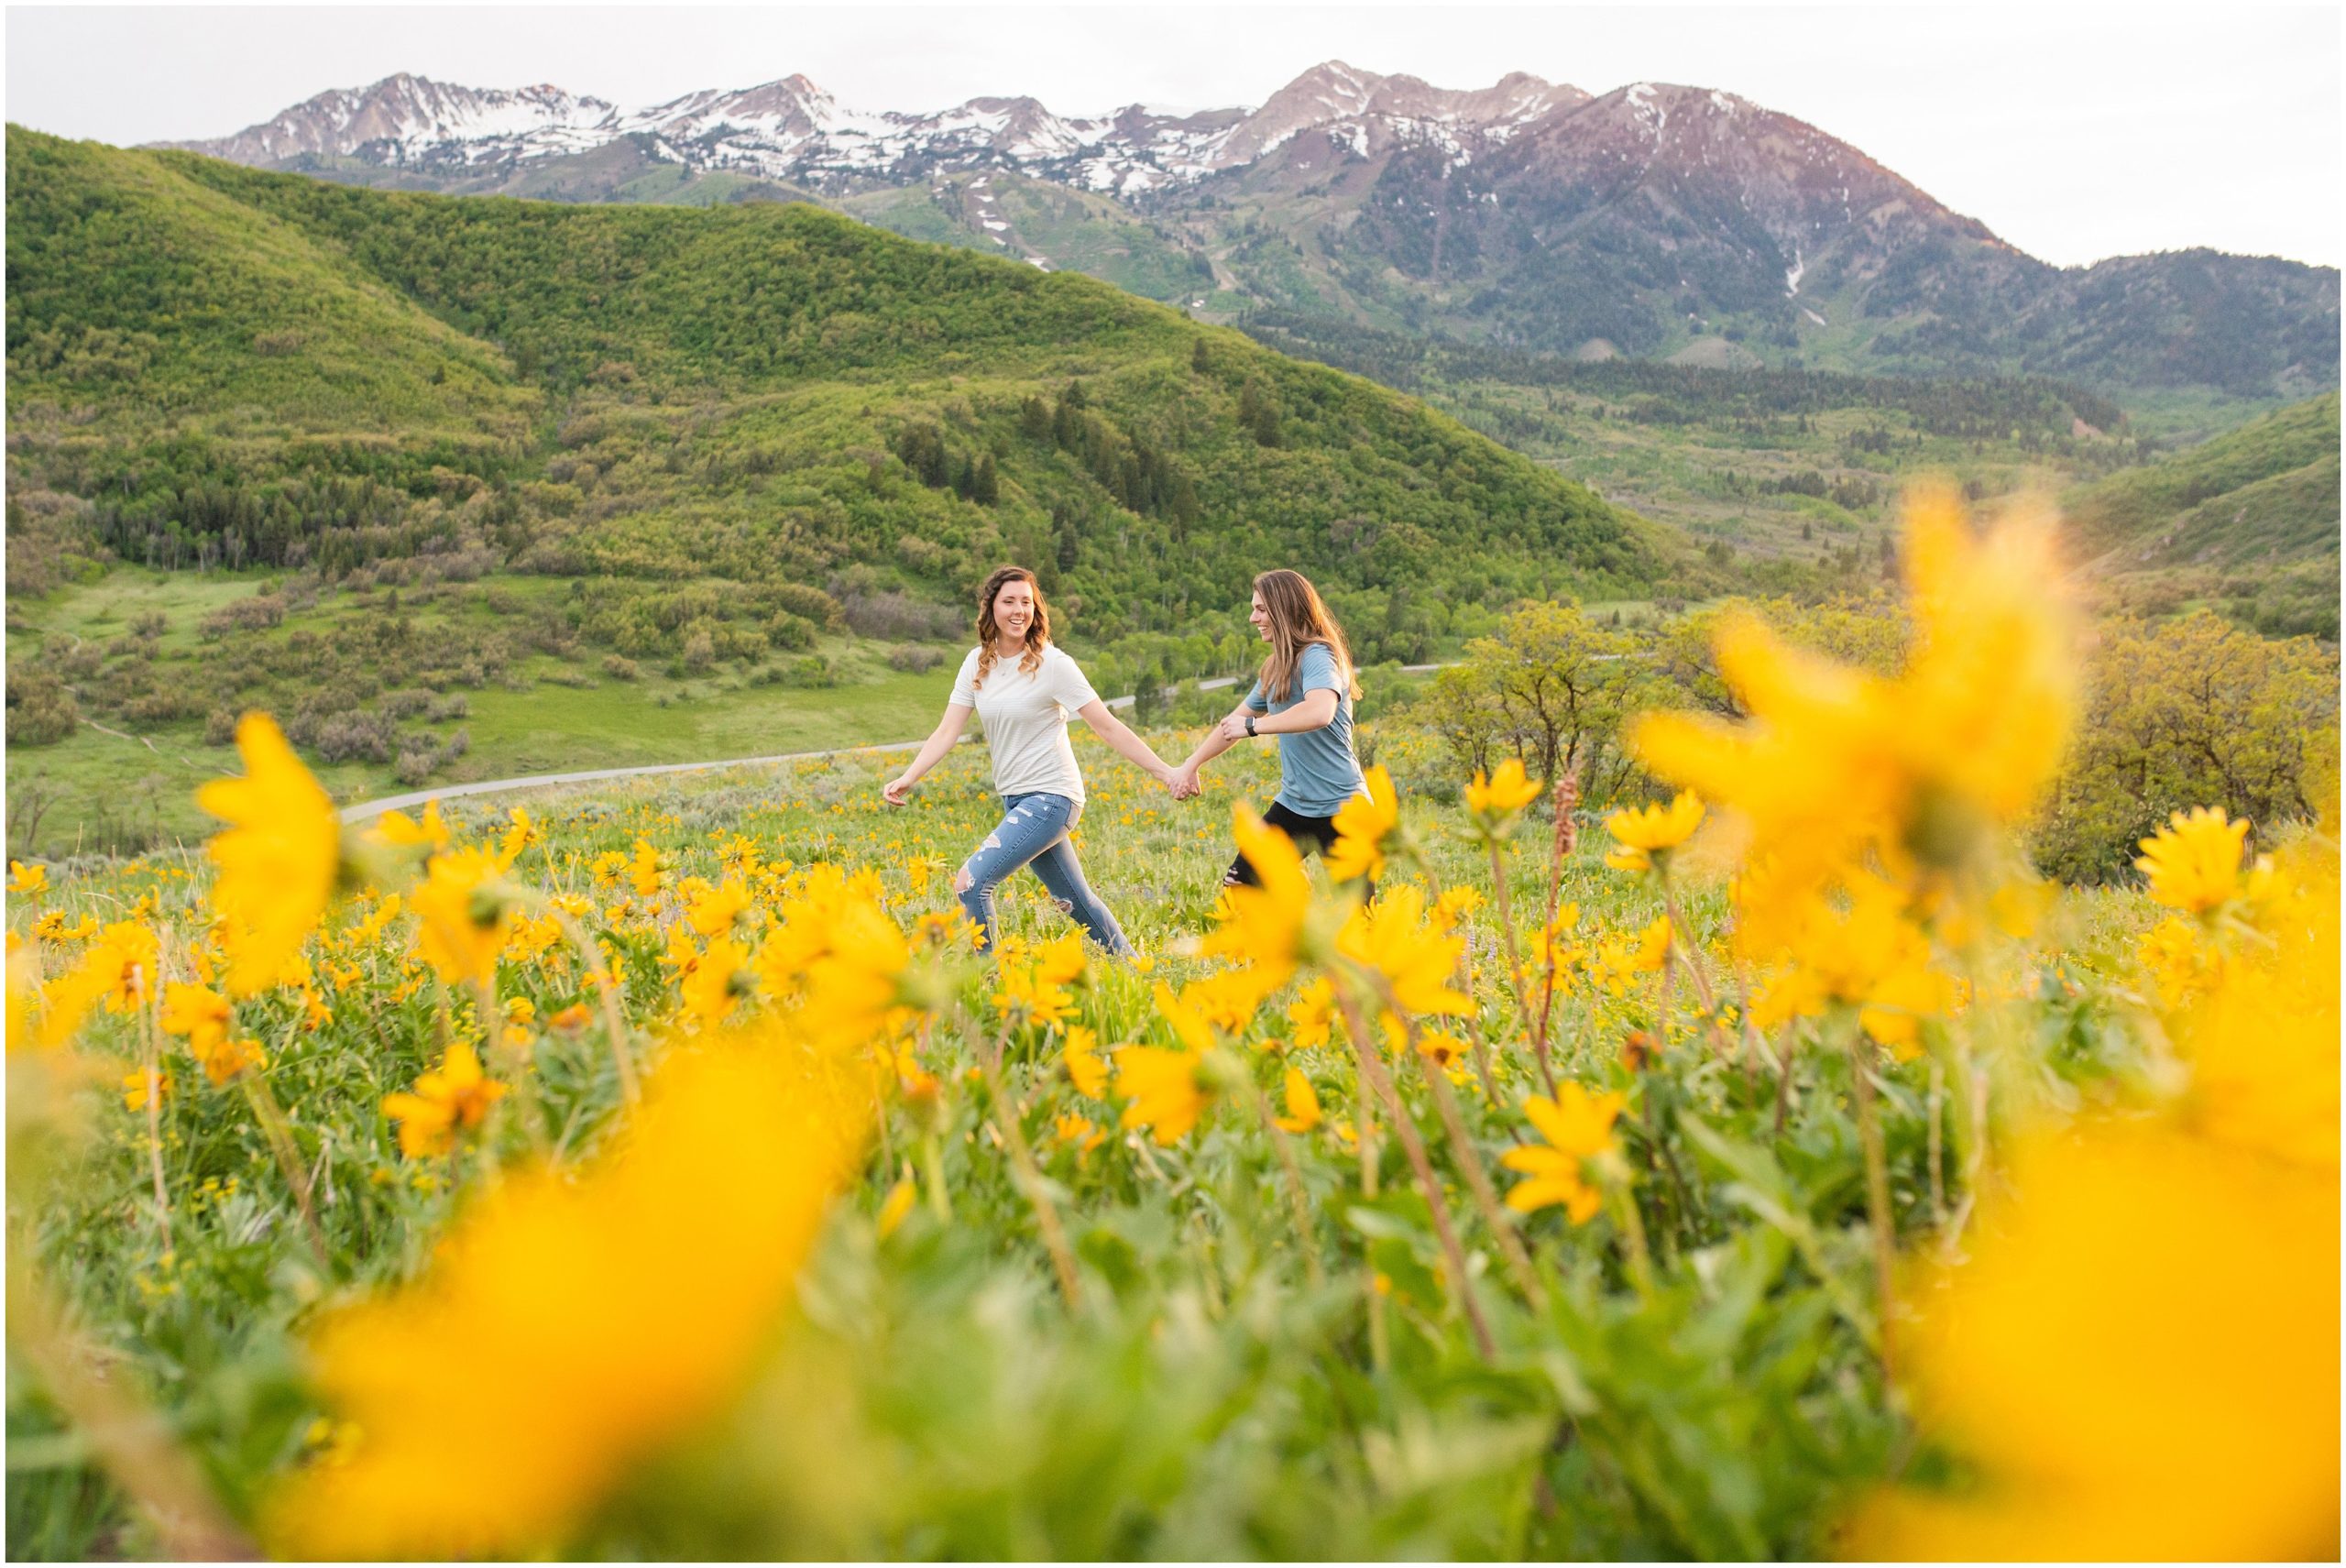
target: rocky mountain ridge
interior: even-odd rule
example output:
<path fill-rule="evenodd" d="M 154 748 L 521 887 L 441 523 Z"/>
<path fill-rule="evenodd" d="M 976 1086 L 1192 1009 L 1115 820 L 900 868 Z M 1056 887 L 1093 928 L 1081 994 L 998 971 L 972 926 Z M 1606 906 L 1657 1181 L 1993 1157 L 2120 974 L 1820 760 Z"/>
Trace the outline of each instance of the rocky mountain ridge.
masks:
<path fill-rule="evenodd" d="M 2199 387 L 2256 400 L 2302 397 L 2338 385 L 2338 271 L 2197 250 L 2058 269 L 2031 258 L 1858 149 L 1812 125 L 1722 89 L 1639 82 L 1599 94 L 1518 71 L 1482 89 L 1453 90 L 1329 60 L 1306 71 L 1258 106 L 1063 116 L 1031 97 L 981 97 L 928 115 L 855 110 L 802 75 L 630 109 L 548 86 L 490 93 L 396 75 L 364 90 L 327 93 L 233 137 L 173 145 L 241 163 L 370 185 L 563 200 L 702 203 L 752 199 L 816 200 L 897 232 L 1091 274 L 1218 321 L 1266 308 L 1364 326 L 1592 358 L 1623 355 L 1720 367 L 1757 365 L 1924 373 L 2035 371 L 2115 388 Z"/>

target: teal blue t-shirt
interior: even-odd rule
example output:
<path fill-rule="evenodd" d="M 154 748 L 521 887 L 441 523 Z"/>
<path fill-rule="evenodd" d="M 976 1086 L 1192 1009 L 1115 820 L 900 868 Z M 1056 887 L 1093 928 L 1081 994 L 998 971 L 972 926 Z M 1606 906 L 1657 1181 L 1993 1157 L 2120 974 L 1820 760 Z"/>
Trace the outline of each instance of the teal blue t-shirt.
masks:
<path fill-rule="evenodd" d="M 1336 714 L 1328 725 L 1314 730 L 1277 735 L 1283 780 L 1276 801 L 1299 816 L 1332 817 L 1351 796 L 1367 793 L 1362 773 L 1353 748 L 1353 705 L 1332 650 L 1324 643 L 1307 644 L 1299 655 L 1296 679 L 1285 701 L 1267 703 L 1259 677 L 1245 699 L 1245 706 L 1258 712 L 1280 714 L 1296 706 L 1307 692 L 1325 689 L 1337 694 Z"/>

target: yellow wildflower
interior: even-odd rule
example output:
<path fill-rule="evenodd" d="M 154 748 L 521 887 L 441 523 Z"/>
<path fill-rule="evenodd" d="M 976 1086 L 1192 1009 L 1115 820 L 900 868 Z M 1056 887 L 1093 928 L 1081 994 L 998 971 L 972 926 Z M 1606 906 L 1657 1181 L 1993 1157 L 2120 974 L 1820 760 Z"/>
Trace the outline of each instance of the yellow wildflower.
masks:
<path fill-rule="evenodd" d="M 876 1227 L 879 1237 L 883 1241 L 892 1235 L 910 1212 L 917 1196 L 917 1187 L 912 1177 L 906 1175 L 893 1185 L 877 1215 Z"/>
<path fill-rule="evenodd" d="M 2153 981 L 2162 1006 L 2171 1011 L 2184 1007 L 2212 986 L 2225 963 L 2222 952 L 2208 943 L 2201 927 L 2179 916 L 2168 916 L 2140 939 L 2135 949 L 2138 960 Z"/>
<path fill-rule="evenodd" d="M 2273 898 L 2274 946 L 2259 961 L 2235 957 L 2215 970 L 2205 998 L 2175 1023 L 2176 1039 L 2192 1069 L 2186 1107 L 2196 1127 L 2206 1135 L 2328 1171 L 2333 1195 L 2340 1156 L 2341 1095 L 2338 851 L 2334 843 L 2318 840 L 2284 852 L 2278 879 L 2286 888 Z"/>
<path fill-rule="evenodd" d="M 1079 1092 L 1087 1098 L 1096 1100 L 1104 1098 L 1108 1078 L 1108 1065 L 1097 1053 L 1097 1038 L 1093 1029 L 1078 1025 L 1067 1032 L 1064 1059 L 1070 1080 Z"/>
<path fill-rule="evenodd" d="M 37 896 L 48 888 L 48 870 L 45 864 L 38 862 L 29 864 L 12 859 L 8 863 L 7 893 L 21 896 Z"/>
<path fill-rule="evenodd" d="M 1400 816 L 1397 792 L 1387 771 L 1382 764 L 1367 769 L 1364 775 L 1366 792 L 1348 798 L 1332 820 L 1338 838 L 1325 855 L 1331 880 L 1341 883 L 1365 877 L 1374 882 L 1383 878 L 1389 841 L 1398 827 Z"/>
<path fill-rule="evenodd" d="M 1464 1014 L 1471 1010 L 1468 999 L 1449 986 L 1464 945 L 1464 939 L 1446 935 L 1424 918 L 1424 891 L 1412 883 L 1387 888 L 1375 902 L 1354 912 L 1338 936 L 1339 952 L 1382 975 L 1397 1005 L 1412 1014 Z"/>
<path fill-rule="evenodd" d="M 1470 884 L 1461 883 L 1445 889 L 1433 906 L 1432 918 L 1444 932 L 1455 930 L 1464 918 L 1483 906 L 1485 900 L 1479 890 Z"/>
<path fill-rule="evenodd" d="M 1338 1011 L 1332 981 L 1324 976 L 1314 978 L 1302 988 L 1285 1012 L 1291 1032 L 1291 1044 L 1298 1048 L 1308 1048 L 1329 1044 L 1332 1023 Z"/>
<path fill-rule="evenodd" d="M 2340 1551 L 2340 1206 L 2335 1171 L 2312 1180 L 2261 1155 L 2152 1128 L 2104 1123 L 2080 1135 L 2036 1135 L 2021 1144 L 2006 1177 L 1986 1187 L 1960 1268 L 1939 1270 L 1915 1296 L 1922 1321 L 1902 1332 L 1918 1413 L 1929 1431 L 1978 1464 L 1981 1482 L 1974 1492 L 1885 1491 L 1859 1514 L 1843 1546 L 1853 1557 L 1940 1560 L 2335 1560 Z"/>
<path fill-rule="evenodd" d="M 771 1337 L 832 1196 L 856 1160 L 867 1119 L 861 1080 L 768 1027 L 678 1058 L 652 1080 L 645 1103 L 608 1155 L 580 1178 L 528 1170 L 508 1178 L 467 1210 L 420 1279 L 328 1319 L 311 1347 L 318 1386 L 334 1414 L 363 1431 L 348 1464 L 303 1467 L 264 1508 L 263 1537 L 274 1554 L 332 1560 L 558 1555 L 568 1530 L 646 1456 L 721 1407 Z"/>
<path fill-rule="evenodd" d="M 419 822 L 396 809 L 381 813 L 368 835 L 370 839 L 386 845 L 400 848 L 424 847 L 431 854 L 445 850 L 451 840 L 451 835 L 441 816 L 438 799 L 426 801 Z"/>
<path fill-rule="evenodd" d="M 749 968 L 751 955 L 745 948 L 728 936 L 711 941 L 680 987 L 684 1013 L 707 1026 L 723 1023 L 741 999 L 754 991 L 755 980 Z"/>
<path fill-rule="evenodd" d="M 1105 1132 L 1087 1117 L 1073 1113 L 1063 1113 L 1054 1117 L 1054 1134 L 1058 1142 L 1076 1147 L 1079 1159 L 1085 1157 L 1106 1138 Z"/>
<path fill-rule="evenodd" d="M 224 1087 L 244 1072 L 266 1065 L 265 1052 L 258 1040 L 248 1038 L 231 1040 L 223 1037 L 214 1039 L 190 1039 L 190 1054 L 203 1071 L 208 1081 L 215 1088 Z"/>
<path fill-rule="evenodd" d="M 189 1037 L 192 1048 L 203 1049 L 225 1038 L 232 1021 L 232 1006 L 226 998 L 204 986 L 175 981 L 165 986 L 159 1024 L 167 1034 Z"/>
<path fill-rule="evenodd" d="M 1147 1126 L 1156 1143 L 1166 1147 L 1177 1143 L 1192 1129 L 1208 1100 L 1198 1077 L 1203 1059 L 1196 1051 L 1133 1045 L 1122 1048 L 1116 1059 L 1116 1093 L 1129 1102 L 1120 1122 L 1125 1127 Z"/>
<path fill-rule="evenodd" d="M 174 1084 L 170 1074 L 142 1069 L 126 1075 L 120 1080 L 126 1109 L 134 1113 L 145 1111 L 151 1096 L 159 1102 L 169 1096 Z"/>
<path fill-rule="evenodd" d="M 647 899 L 654 897 L 660 890 L 659 854 L 647 838 L 639 837 L 635 844 L 632 857 L 627 866 L 635 895 Z"/>
<path fill-rule="evenodd" d="M 501 868 L 510 869 L 523 850 L 543 841 L 543 834 L 535 828 L 526 809 L 516 806 L 509 811 L 510 828 L 500 841 L 496 856 Z"/>
<path fill-rule="evenodd" d="M 241 997 L 268 988 L 285 958 L 296 951 L 316 925 L 334 890 L 340 865 L 341 828 L 330 798 L 298 759 L 274 722 L 265 714 L 252 711 L 238 723 L 236 742 L 247 770 L 243 777 L 209 781 L 196 794 L 203 809 L 230 825 L 209 840 L 209 852 L 219 870 L 210 894 L 214 906 L 246 932 L 225 979 L 228 991 Z"/>
<path fill-rule="evenodd" d="M 1117 1052 L 1115 1092 L 1128 1101 L 1120 1124 L 1126 1128 L 1146 1125 L 1157 1145 L 1168 1146 L 1179 1141 L 1194 1125 L 1210 1098 L 1202 1076 L 1204 1053 L 1211 1045 L 1211 1026 L 1201 1014 L 1160 981 L 1155 987 L 1157 1012 L 1172 1024 L 1182 1046 L 1175 1049 L 1130 1045 Z"/>
<path fill-rule="evenodd" d="M 1525 1114 L 1546 1141 L 1544 1145 L 1523 1145 L 1508 1151 L 1501 1164 L 1528 1177 L 1507 1192 L 1507 1205 L 1522 1213 L 1562 1202 L 1573 1224 L 1585 1223 L 1601 1206 L 1601 1192 L 1584 1179 L 1584 1162 L 1614 1152 L 1611 1126 L 1626 1104 L 1626 1096 L 1614 1091 L 1592 1096 L 1578 1081 L 1562 1083 L 1555 1100 L 1534 1096 L 1522 1102 Z"/>
<path fill-rule="evenodd" d="M 1870 848 L 1885 859 L 1948 867 L 1976 857 L 1992 829 L 2023 818 L 2058 767 L 2076 706 L 2076 680 L 2049 515 L 2016 508 L 1985 539 L 1974 539 L 1949 491 L 1924 488 L 1909 499 L 1906 555 L 1915 650 L 1894 683 L 1792 649 L 1750 617 L 1727 617 L 1716 640 L 1721 674 L 1751 717 L 1740 724 L 1685 714 L 1647 715 L 1629 732 L 1631 750 L 1655 773 L 1734 811 L 1750 825 L 1755 851 L 1776 858 L 1775 874 L 1796 899 L 1821 887 Z"/>
<path fill-rule="evenodd" d="M 1246 959 L 1258 1001 L 1287 982 L 1305 959 L 1311 894 L 1299 850 L 1286 833 L 1268 826 L 1243 803 L 1233 807 L 1233 833 L 1241 850 L 1257 875 L 1259 886 L 1234 885 L 1224 888 L 1219 907 L 1222 923 L 1200 945 L 1203 954 Z"/>
<path fill-rule="evenodd" d="M 1465 803 L 1478 828 L 1487 834 L 1502 834 L 1512 826 L 1514 818 L 1542 792 L 1542 784 L 1529 776 L 1520 758 L 1507 758 L 1489 777 L 1478 771 L 1465 791 Z"/>
<path fill-rule="evenodd" d="M 2155 902 L 2197 916 L 2206 915 L 2246 894 L 2253 886 L 2270 877 L 2271 861 L 2260 858 L 2248 879 L 2242 879 L 2242 863 L 2244 843 L 2251 826 L 2247 820 L 2228 821 L 2223 807 L 2174 813 L 2170 825 L 2140 843 L 2145 854 L 2134 863 L 2147 877 L 2149 896 Z"/>
<path fill-rule="evenodd" d="M 422 955 L 446 982 L 490 982 L 515 912 L 499 882 L 502 869 L 489 851 L 477 848 L 434 856 L 427 865 L 426 881 L 411 895 L 411 905 L 419 918 L 418 945 Z"/>
<path fill-rule="evenodd" d="M 1668 806 L 1653 802 L 1636 811 L 1617 810 L 1608 817 L 1607 828 L 1617 845 L 1606 854 L 1606 863 L 1617 870 L 1639 873 L 1667 863 L 1671 852 L 1691 837 L 1705 817 L 1705 806 L 1692 791 L 1682 791 Z"/>
<path fill-rule="evenodd" d="M 1035 952 L 1034 962 L 1037 983 L 1059 986 L 1071 985 L 1084 975 L 1088 961 L 1084 936 L 1079 931 L 1072 931 L 1040 946 Z"/>
<path fill-rule="evenodd" d="M 754 907 L 747 887 L 730 879 L 698 893 L 686 905 L 685 919 L 695 932 L 706 939 L 731 932 Z"/>
<path fill-rule="evenodd" d="M 382 1103 L 385 1115 L 398 1122 L 402 1154 L 409 1159 L 448 1153 L 456 1129 L 478 1126 L 507 1087 L 486 1078 L 472 1046 L 460 1039 L 451 1045 L 439 1069 L 419 1075 L 411 1091 L 388 1095 Z"/>
<path fill-rule="evenodd" d="M 1065 989 L 1044 979 L 1037 966 L 1004 961 L 999 970 L 1000 988 L 992 997 L 1000 1014 L 1047 1027 L 1074 1016 L 1071 1000 Z"/>
<path fill-rule="evenodd" d="M 1290 1066 L 1284 1075 L 1284 1099 L 1287 1114 L 1274 1118 L 1275 1124 L 1283 1131 L 1291 1134 L 1306 1134 L 1316 1128 L 1322 1119 L 1322 1110 L 1314 1087 L 1301 1070 Z"/>

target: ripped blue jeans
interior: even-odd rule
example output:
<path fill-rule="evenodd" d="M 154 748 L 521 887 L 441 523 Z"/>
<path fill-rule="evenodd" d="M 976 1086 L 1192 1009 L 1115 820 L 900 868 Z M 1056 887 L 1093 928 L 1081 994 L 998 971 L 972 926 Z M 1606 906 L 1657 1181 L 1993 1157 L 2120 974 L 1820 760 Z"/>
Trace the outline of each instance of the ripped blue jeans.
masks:
<path fill-rule="evenodd" d="M 1005 796 L 1006 816 L 959 871 L 954 884 L 959 902 L 971 922 L 983 930 L 989 952 L 994 944 L 993 890 L 1021 867 L 1030 864 L 1059 907 L 1076 920 L 1093 940 L 1114 955 L 1131 956 L 1135 950 L 1111 913 L 1090 888 L 1069 834 L 1080 815 L 1080 807 L 1069 798 L 1044 792 Z"/>

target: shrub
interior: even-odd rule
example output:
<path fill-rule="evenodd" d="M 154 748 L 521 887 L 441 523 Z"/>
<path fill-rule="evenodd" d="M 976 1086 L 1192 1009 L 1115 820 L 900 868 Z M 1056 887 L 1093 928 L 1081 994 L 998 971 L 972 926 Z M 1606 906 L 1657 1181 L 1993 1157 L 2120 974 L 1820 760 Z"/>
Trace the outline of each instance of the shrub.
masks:
<path fill-rule="evenodd" d="M 945 660 L 945 654 L 934 647 L 909 643 L 897 646 L 888 654 L 888 662 L 892 668 L 904 673 L 924 674 L 939 666 Z"/>
<path fill-rule="evenodd" d="M 6 738 L 8 744 L 34 746 L 54 743 L 71 734 L 82 718 L 75 698 L 55 674 L 38 668 L 10 668 L 5 681 Z"/>

